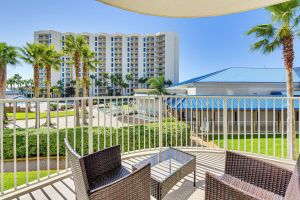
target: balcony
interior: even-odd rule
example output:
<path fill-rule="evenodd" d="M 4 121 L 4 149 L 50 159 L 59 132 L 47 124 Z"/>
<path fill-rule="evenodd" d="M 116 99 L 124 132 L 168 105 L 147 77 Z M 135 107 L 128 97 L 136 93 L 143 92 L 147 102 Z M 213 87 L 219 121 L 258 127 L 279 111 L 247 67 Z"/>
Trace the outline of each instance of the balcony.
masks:
<path fill-rule="evenodd" d="M 0 198 L 9 199 L 75 199 L 74 186 L 68 163 L 66 159 L 63 138 L 67 137 L 78 153 L 82 155 L 118 144 L 121 145 L 123 162 L 130 170 L 133 164 L 171 145 L 176 148 L 193 153 L 197 156 L 197 166 L 196 187 L 193 187 L 193 174 L 188 175 L 174 186 L 165 199 L 204 199 L 204 175 L 206 171 L 222 175 L 224 168 L 224 151 L 231 150 L 260 158 L 265 160 L 291 169 L 295 163 L 291 158 L 291 152 L 290 135 L 286 135 L 287 125 L 287 106 L 288 98 L 278 97 L 246 97 L 224 96 L 217 97 L 189 96 L 161 96 L 131 97 L 105 97 L 42 99 L 0 100 L 0 112 L 3 113 L 3 104 L 6 108 L 8 119 L 4 125 L 3 120 L 3 114 L 0 115 L 0 161 L 1 165 L 0 188 Z M 82 106 L 85 102 L 87 106 L 87 124 L 83 125 L 83 111 Z M 295 102 L 295 116 L 300 114 L 299 98 L 293 98 Z M 79 111 L 80 125 L 76 126 L 76 101 L 80 107 Z M 300 147 L 298 136 L 300 125 L 297 120 L 297 153 Z"/>

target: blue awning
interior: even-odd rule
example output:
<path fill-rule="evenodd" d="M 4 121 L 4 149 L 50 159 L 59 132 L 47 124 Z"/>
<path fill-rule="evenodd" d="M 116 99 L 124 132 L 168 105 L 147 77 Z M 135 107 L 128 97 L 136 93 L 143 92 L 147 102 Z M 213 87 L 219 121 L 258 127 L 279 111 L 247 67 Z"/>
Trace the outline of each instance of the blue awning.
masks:
<path fill-rule="evenodd" d="M 174 110 L 202 110 L 216 110 L 218 109 L 223 110 L 224 106 L 224 101 L 228 100 L 227 101 L 227 109 L 229 110 L 233 109 L 234 110 L 259 110 L 257 109 L 264 110 L 287 110 L 287 99 L 279 98 L 264 99 L 246 98 L 207 98 L 168 98 L 167 101 L 168 106 Z M 294 106 L 295 110 L 299 110 L 299 99 L 294 100 Z"/>

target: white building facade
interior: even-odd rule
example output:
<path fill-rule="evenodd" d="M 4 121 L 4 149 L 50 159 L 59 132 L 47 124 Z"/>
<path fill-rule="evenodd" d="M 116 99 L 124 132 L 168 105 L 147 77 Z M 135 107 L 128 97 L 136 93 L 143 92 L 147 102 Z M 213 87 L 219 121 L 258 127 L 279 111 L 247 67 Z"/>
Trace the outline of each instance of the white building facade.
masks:
<path fill-rule="evenodd" d="M 138 79 L 164 76 L 166 81 L 170 80 L 176 84 L 179 80 L 179 38 L 177 34 L 172 32 L 162 32 L 154 34 L 148 34 L 144 35 L 138 34 L 122 34 L 118 33 L 114 34 L 100 33 L 63 33 L 51 30 L 47 31 L 38 31 L 34 33 L 34 43 L 42 43 L 50 45 L 54 45 L 57 51 L 62 51 L 64 47 L 64 41 L 67 35 L 84 35 L 92 51 L 96 53 L 96 57 L 99 62 L 95 71 L 90 71 L 89 75 L 94 75 L 95 79 L 91 81 L 92 85 L 89 91 L 91 95 L 99 96 L 108 94 L 108 85 L 104 86 L 96 83 L 105 81 L 103 77 L 104 73 L 112 74 L 121 76 L 125 81 L 127 73 L 132 75 L 132 80 L 127 80 L 129 88 L 122 88 L 114 87 L 115 94 L 119 94 L 128 95 L 133 93 L 133 89 L 140 88 L 144 88 L 148 87 Z M 75 72 L 72 66 L 68 64 L 69 58 L 65 55 L 62 59 L 60 71 L 52 71 L 51 86 L 57 85 L 57 81 L 61 81 L 64 87 L 68 87 L 75 78 Z M 45 87 L 45 82 L 46 74 L 45 70 L 40 69 L 40 88 Z M 82 72 L 80 67 L 80 78 Z"/>

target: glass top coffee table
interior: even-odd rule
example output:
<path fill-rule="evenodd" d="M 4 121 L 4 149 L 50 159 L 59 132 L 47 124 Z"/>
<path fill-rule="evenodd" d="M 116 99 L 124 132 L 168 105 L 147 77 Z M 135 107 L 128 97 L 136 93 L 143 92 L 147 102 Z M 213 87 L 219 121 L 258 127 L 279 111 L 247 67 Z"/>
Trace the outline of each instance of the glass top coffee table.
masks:
<path fill-rule="evenodd" d="M 132 166 L 133 171 L 140 168 L 149 163 L 151 163 L 151 195 L 157 199 L 162 199 L 172 188 L 175 185 L 183 178 L 194 171 L 194 187 L 196 183 L 196 156 L 179 150 L 171 147 L 169 148 L 136 164 Z"/>

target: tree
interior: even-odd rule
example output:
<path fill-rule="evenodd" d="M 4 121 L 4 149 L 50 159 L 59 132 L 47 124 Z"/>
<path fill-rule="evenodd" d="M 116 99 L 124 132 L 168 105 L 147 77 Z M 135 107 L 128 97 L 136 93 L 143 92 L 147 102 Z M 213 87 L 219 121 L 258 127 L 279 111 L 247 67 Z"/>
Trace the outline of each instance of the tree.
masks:
<path fill-rule="evenodd" d="M 115 96 L 115 92 L 117 91 L 115 91 L 118 84 L 118 80 L 116 76 L 117 75 L 112 74 L 110 75 L 110 79 L 112 90 L 112 95 Z"/>
<path fill-rule="evenodd" d="M 133 79 L 133 77 L 131 73 L 128 73 L 128 75 L 127 73 L 125 77 L 127 81 L 132 81 Z"/>
<path fill-rule="evenodd" d="M 266 24 L 258 25 L 250 29 L 246 34 L 249 35 L 253 35 L 260 40 L 252 45 L 251 50 L 261 50 L 264 54 L 268 54 L 279 48 L 282 48 L 283 58 L 286 71 L 286 81 L 287 97 L 293 97 L 293 78 L 292 74 L 293 70 L 294 54 L 293 39 L 294 41 L 295 34 L 299 33 L 296 29 L 300 21 L 300 16 L 298 15 L 299 9 L 299 4 L 298 0 L 293 0 L 265 8 L 271 14 L 272 22 L 271 24 Z M 292 141 L 287 141 L 292 143 L 292 158 L 296 160 L 296 135 L 295 124 L 294 107 L 294 103 L 293 99 L 289 98 L 287 103 L 288 108 L 287 121 L 288 124 L 287 129 L 287 134 L 292 136 Z"/>
<path fill-rule="evenodd" d="M 88 97 L 87 90 L 88 72 L 89 70 L 93 70 L 97 67 L 94 66 L 97 61 L 95 58 L 95 53 L 91 52 L 91 51 L 87 45 L 85 48 L 84 47 L 82 52 L 83 70 L 82 83 L 83 93 L 83 97 Z M 86 104 L 86 100 L 83 100 L 82 104 L 83 114 L 82 118 L 83 124 L 87 124 L 87 117 Z"/>
<path fill-rule="evenodd" d="M 98 97 L 99 95 L 99 87 L 102 87 L 103 86 L 103 82 L 101 80 L 97 79 L 95 82 L 95 86 L 97 87 L 98 93 Z"/>
<path fill-rule="evenodd" d="M 59 96 L 63 96 L 61 95 L 64 94 L 64 83 L 60 80 L 58 80 L 57 83 L 57 87 L 59 90 Z"/>
<path fill-rule="evenodd" d="M 168 84 L 168 88 L 169 87 L 173 84 L 171 80 L 167 80 L 165 83 L 167 86 Z"/>
<path fill-rule="evenodd" d="M 13 77 L 15 81 L 16 86 L 17 84 L 18 89 L 21 87 L 22 83 L 22 76 L 18 75 L 20 74 L 15 74 Z"/>
<path fill-rule="evenodd" d="M 6 43 L 0 43 L 0 99 L 5 99 L 6 82 L 7 74 L 7 66 L 9 65 L 14 66 L 18 64 L 18 53 L 15 47 L 7 45 Z M 4 112 L 4 119 L 7 119 L 6 114 L 5 109 Z M 2 108 L 4 109 L 4 107 Z M 2 113 L 1 114 L 2 116 Z"/>
<path fill-rule="evenodd" d="M 138 81 L 140 84 L 144 84 L 149 80 L 147 79 L 149 78 L 145 77 L 146 78 L 142 77 L 138 79 Z"/>
<path fill-rule="evenodd" d="M 15 79 L 13 77 L 9 78 L 6 82 L 6 84 L 10 86 L 10 90 L 14 91 L 13 90 L 13 87 L 15 83 Z"/>
<path fill-rule="evenodd" d="M 47 88 L 46 95 L 47 93 L 47 98 L 50 98 L 51 96 L 51 73 L 52 69 L 57 71 L 60 69 L 61 61 L 61 54 L 56 51 L 54 46 L 50 45 L 52 46 L 48 46 L 43 56 L 43 66 L 46 70 L 46 84 Z M 51 124 L 50 110 L 48 110 L 48 115 L 46 119 L 46 123 L 44 124 L 48 124 L 48 118 L 50 126 L 52 123 Z"/>
<path fill-rule="evenodd" d="M 44 54 L 43 63 L 43 65 L 46 70 L 46 76 L 47 94 L 47 98 L 50 98 L 51 96 L 51 90 L 50 92 L 51 86 L 51 71 L 52 69 L 57 71 L 58 70 L 60 69 L 61 61 L 61 54 L 56 51 L 54 46 L 49 46 L 46 50 Z"/>
<path fill-rule="evenodd" d="M 165 88 L 165 81 L 163 76 L 159 76 L 161 77 L 156 77 L 150 78 L 147 82 L 149 85 L 150 89 L 152 89 L 151 94 L 161 95 L 165 94 L 169 94 Z"/>
<path fill-rule="evenodd" d="M 85 36 L 80 35 L 76 36 L 70 35 L 67 38 L 66 36 L 64 52 L 68 55 L 69 55 L 71 59 L 74 63 L 75 75 L 76 79 L 75 96 L 78 97 L 79 97 L 79 72 L 80 62 L 83 50 L 87 45 L 87 43 L 84 37 Z M 77 100 L 75 106 L 76 108 L 75 125 L 78 126 L 80 125 L 79 112 L 79 103 Z"/>
<path fill-rule="evenodd" d="M 27 43 L 26 46 L 20 49 L 21 53 L 21 59 L 22 59 L 27 63 L 32 65 L 34 69 L 34 92 L 35 98 L 39 98 L 39 68 L 44 66 L 43 65 L 44 54 L 47 48 L 47 45 L 43 44 L 35 44 Z"/>
<path fill-rule="evenodd" d="M 65 90 L 65 96 L 68 97 L 74 97 L 75 93 L 75 88 L 72 86 L 68 87 L 66 87 Z"/>
<path fill-rule="evenodd" d="M 33 95 L 32 89 L 33 91 L 34 85 L 34 83 L 33 79 L 29 79 L 28 81 L 30 92 L 31 97 L 30 95 L 31 99 Z"/>
<path fill-rule="evenodd" d="M 47 45 L 43 44 L 35 44 L 27 43 L 26 46 L 20 49 L 21 53 L 21 59 L 22 59 L 27 63 L 32 65 L 34 69 L 34 92 L 35 98 L 39 98 L 39 68 L 43 67 L 43 61 L 45 52 L 47 48 Z M 37 129 L 38 125 L 38 121 L 37 116 L 39 115 L 36 115 L 35 126 Z M 36 104 L 36 109 L 38 109 L 39 104 Z"/>
<path fill-rule="evenodd" d="M 92 89 L 91 87 L 92 92 L 92 96 L 94 96 L 94 81 L 96 78 L 96 76 L 92 74 L 91 76 L 90 74 L 91 83 Z"/>

